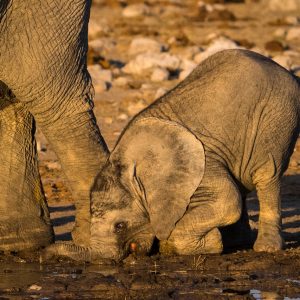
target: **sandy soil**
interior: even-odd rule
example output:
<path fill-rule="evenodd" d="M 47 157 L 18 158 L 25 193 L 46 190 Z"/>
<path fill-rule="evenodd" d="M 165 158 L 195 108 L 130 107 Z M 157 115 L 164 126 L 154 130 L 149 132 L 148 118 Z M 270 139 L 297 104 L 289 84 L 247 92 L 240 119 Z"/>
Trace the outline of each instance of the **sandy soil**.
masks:
<path fill-rule="evenodd" d="M 67 261 L 63 261 L 40 265 L 37 259 L 38 255 L 29 256 L 18 254 L 0 255 L 0 299 L 242 299 L 300 299 L 300 140 L 299 140 L 283 181 L 282 196 L 283 226 L 283 235 L 286 241 L 285 250 L 272 254 L 256 253 L 251 250 L 241 250 L 219 255 L 211 255 L 195 257 L 163 257 L 159 254 L 144 258 L 129 257 L 121 265 L 82 265 Z M 297 16 L 297 12 L 272 12 L 253 0 L 243 4 L 229 4 L 225 7 L 236 16 L 236 20 L 218 20 L 202 22 L 195 5 L 196 1 L 158 1 L 149 1 L 153 14 L 130 19 L 122 17 L 122 6 L 115 1 L 103 1 L 106 5 L 93 5 L 91 17 L 93 22 L 105 23 L 104 29 L 94 38 L 106 42 L 100 53 L 90 52 L 89 62 L 97 62 L 112 70 L 115 77 L 123 75 L 116 65 L 128 62 L 130 58 L 127 50 L 132 39 L 139 36 L 147 36 L 169 45 L 172 54 L 183 54 L 187 48 L 197 45 L 205 48 L 210 36 L 225 36 L 248 48 L 257 47 L 268 56 L 287 55 L 285 51 L 292 51 L 293 66 L 300 65 L 300 39 L 288 41 L 274 37 L 274 32 L 279 29 L 284 31 L 300 25 L 289 25 L 288 18 Z M 155 100 L 155 96 L 159 88 L 169 89 L 175 86 L 179 81 L 175 74 L 168 80 L 157 83 L 151 81 L 148 74 L 138 76 L 128 76 L 128 83 L 122 87 L 115 85 L 113 80 L 109 90 L 95 94 L 95 111 L 100 128 L 110 148 L 112 148 L 121 131 L 133 115 Z M 40 169 L 57 241 L 70 240 L 70 233 L 74 220 L 74 207 L 71 196 L 66 187 L 58 161 L 44 137 L 38 131 Z M 253 230 L 257 229 L 258 205 L 256 196 L 254 192 L 248 198 L 249 213 Z M 268 42 L 278 40 L 283 47 L 272 48 Z M 97 55 L 102 55 L 101 60 L 97 59 Z"/>

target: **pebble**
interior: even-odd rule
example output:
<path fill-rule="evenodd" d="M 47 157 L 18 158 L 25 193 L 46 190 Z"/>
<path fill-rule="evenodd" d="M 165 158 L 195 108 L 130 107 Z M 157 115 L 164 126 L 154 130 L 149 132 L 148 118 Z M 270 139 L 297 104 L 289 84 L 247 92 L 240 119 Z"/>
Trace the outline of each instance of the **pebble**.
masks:
<path fill-rule="evenodd" d="M 134 116 L 135 115 L 145 108 L 147 105 L 144 100 L 141 100 L 136 103 L 132 103 L 128 105 L 127 110 L 130 116 Z"/>
<path fill-rule="evenodd" d="M 150 13 L 150 7 L 144 4 L 131 4 L 124 8 L 122 12 L 122 16 L 126 18 L 134 18 L 143 16 L 151 14 Z"/>
<path fill-rule="evenodd" d="M 42 288 L 41 286 L 34 284 L 32 285 L 27 289 L 30 290 L 40 291 Z"/>
<path fill-rule="evenodd" d="M 128 86 L 129 81 L 127 77 L 119 77 L 115 79 L 113 83 L 114 83 L 115 86 L 124 87 Z"/>
<path fill-rule="evenodd" d="M 46 167 L 50 170 L 61 170 L 61 166 L 59 162 L 55 161 L 49 161 L 51 162 L 47 162 Z"/>
<path fill-rule="evenodd" d="M 144 73 L 144 72 L 148 70 L 148 71 L 157 67 L 165 68 L 171 71 L 174 71 L 178 69 L 180 65 L 180 60 L 177 56 L 166 53 L 146 53 L 138 55 L 135 59 L 134 59 L 130 61 L 125 66 L 123 69 L 124 72 L 128 74 L 133 74 L 140 75 Z"/>
<path fill-rule="evenodd" d="M 128 115 L 127 115 L 124 113 L 120 114 L 117 118 L 119 120 L 124 121 L 128 120 Z"/>
<path fill-rule="evenodd" d="M 160 82 L 165 81 L 169 79 L 169 75 L 170 75 L 167 69 L 163 68 L 155 68 L 153 71 L 152 75 L 151 76 L 151 81 L 156 82 Z"/>
<path fill-rule="evenodd" d="M 161 97 L 167 93 L 168 91 L 168 90 L 164 88 L 160 88 L 156 91 L 155 98 L 156 99 L 157 99 Z"/>
<path fill-rule="evenodd" d="M 300 8 L 300 1 L 298 0 L 269 0 L 268 2 L 268 6 L 270 10 L 283 11 L 292 11 L 296 10 Z"/>
<path fill-rule="evenodd" d="M 288 70 L 291 68 L 292 62 L 290 57 L 288 56 L 282 55 L 279 55 L 272 57 L 273 60 L 280 65 Z"/>
<path fill-rule="evenodd" d="M 90 19 L 89 24 L 88 35 L 90 40 L 96 39 L 98 37 L 104 34 L 108 34 L 111 30 L 111 29 L 108 24 L 104 23 L 105 22 L 100 23 L 95 21 L 96 20 Z"/>
<path fill-rule="evenodd" d="M 201 52 L 195 56 L 194 60 L 196 63 L 200 63 L 207 58 L 212 55 L 220 51 L 227 49 L 232 49 L 243 48 L 241 47 L 240 47 L 232 40 L 225 37 L 219 37 L 213 41 L 205 51 Z"/>
<path fill-rule="evenodd" d="M 290 28 L 287 32 L 286 37 L 287 42 L 288 41 L 300 39 L 300 27 L 294 27 Z"/>
<path fill-rule="evenodd" d="M 133 39 L 130 45 L 129 50 L 129 54 L 133 56 L 143 53 L 150 52 L 154 53 L 158 53 L 162 52 L 165 48 L 164 45 L 153 39 L 144 37 L 139 37 L 141 38 L 137 38 Z"/>
<path fill-rule="evenodd" d="M 90 65 L 89 67 L 88 65 L 88 70 L 92 78 L 94 85 L 97 85 L 99 81 L 103 81 L 109 83 L 113 82 L 112 81 L 112 71 L 103 69 L 102 68 L 100 65 Z"/>

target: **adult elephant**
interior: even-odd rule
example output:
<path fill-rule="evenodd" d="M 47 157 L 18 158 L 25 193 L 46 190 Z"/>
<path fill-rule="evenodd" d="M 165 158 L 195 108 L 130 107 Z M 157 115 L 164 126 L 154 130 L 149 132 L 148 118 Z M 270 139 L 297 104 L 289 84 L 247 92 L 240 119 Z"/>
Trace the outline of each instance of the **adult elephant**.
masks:
<path fill-rule="evenodd" d="M 64 0 L 60 1 L 46 0 L 40 1 L 0 0 L 0 80 L 1 84 L 0 105 L 0 178 L 1 183 L 0 202 L 0 250 L 10 250 L 33 249 L 50 243 L 53 239 L 53 233 L 38 171 L 34 132 L 36 123 L 46 136 L 60 160 L 75 200 L 76 210 L 76 224 L 72 234 L 74 241 L 80 245 L 89 240 L 90 223 L 89 202 L 89 192 L 95 176 L 106 157 L 108 150 L 97 125 L 93 112 L 91 80 L 86 67 L 88 21 L 91 1 L 87 0 Z"/>

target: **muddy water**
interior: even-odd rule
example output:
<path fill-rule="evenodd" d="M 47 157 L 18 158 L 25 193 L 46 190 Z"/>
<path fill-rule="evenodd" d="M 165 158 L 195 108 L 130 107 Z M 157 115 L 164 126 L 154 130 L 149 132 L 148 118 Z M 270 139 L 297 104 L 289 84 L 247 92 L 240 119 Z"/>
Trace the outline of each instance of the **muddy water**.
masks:
<path fill-rule="evenodd" d="M 29 258 L 21 258 L 15 255 L 0 257 L 2 261 L 0 268 L 0 299 L 138 299 L 287 299 L 300 299 L 300 249 L 287 249 L 276 254 L 256 253 L 250 250 L 234 252 L 230 254 L 189 257 L 163 257 L 159 255 L 142 258 L 129 257 L 120 265 L 85 265 L 64 261 L 56 261 L 46 264 L 39 264 L 37 260 L 38 256 Z"/>

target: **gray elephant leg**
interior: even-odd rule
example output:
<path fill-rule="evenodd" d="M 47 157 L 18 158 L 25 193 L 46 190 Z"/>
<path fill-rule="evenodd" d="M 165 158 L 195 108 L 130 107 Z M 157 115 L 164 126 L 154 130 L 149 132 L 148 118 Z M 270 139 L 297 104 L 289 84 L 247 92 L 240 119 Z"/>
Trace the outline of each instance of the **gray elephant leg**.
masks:
<path fill-rule="evenodd" d="M 0 250 L 12 250 L 16 251 L 28 249 L 35 249 L 50 244 L 53 240 L 54 236 L 47 207 L 44 196 L 39 174 L 34 134 L 35 129 L 34 120 L 32 116 L 21 103 L 13 103 L 4 99 L 3 86 L 4 85 L 0 84 L 2 99 L 0 99 L 0 179 L 1 183 L 0 204 Z"/>
<path fill-rule="evenodd" d="M 259 221 L 258 235 L 254 247 L 254 251 L 264 251 L 271 252 L 276 251 L 282 249 L 284 242 L 281 235 L 281 209 L 280 186 L 279 179 L 275 179 L 268 182 L 259 183 L 257 186 L 257 192 L 260 206 Z"/>
<path fill-rule="evenodd" d="M 204 176 L 203 181 L 195 193 L 192 199 L 187 211 L 181 220 L 180 219 L 167 241 L 162 241 L 162 252 L 172 252 L 185 255 L 192 255 L 210 253 L 220 253 L 223 249 L 221 234 L 217 228 L 229 225 L 234 223 L 240 218 L 241 212 L 241 196 L 237 187 L 229 175 L 225 171 L 220 173 L 216 177 L 209 175 Z"/>
<path fill-rule="evenodd" d="M 87 42 L 87 32 L 91 0 L 66 0 L 60 1 L 46 0 L 44 1 L 10 1 L 11 5 L 7 8 L 5 22 L 0 22 L 1 37 L 3 42 L 0 46 L 1 55 L 0 60 L 0 78 L 11 88 L 13 92 L 33 116 L 38 126 L 46 136 L 57 155 L 61 163 L 74 199 L 76 208 L 76 225 L 72 235 L 76 244 L 85 245 L 90 241 L 90 189 L 106 158 L 108 150 L 99 130 L 93 111 L 93 92 L 91 80 L 86 68 Z"/>

